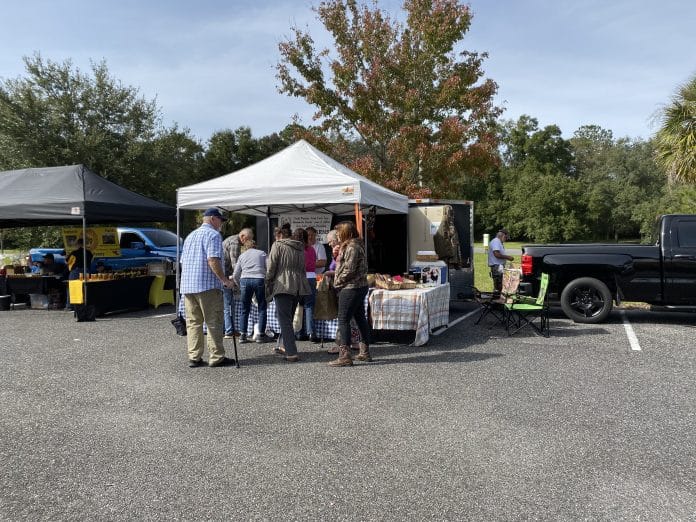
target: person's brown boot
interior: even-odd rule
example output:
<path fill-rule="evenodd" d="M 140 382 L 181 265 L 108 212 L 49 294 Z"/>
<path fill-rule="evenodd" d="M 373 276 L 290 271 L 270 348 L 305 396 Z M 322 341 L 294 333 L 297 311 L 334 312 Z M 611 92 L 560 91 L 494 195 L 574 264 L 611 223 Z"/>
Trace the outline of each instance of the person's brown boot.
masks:
<path fill-rule="evenodd" d="M 360 342 L 359 347 L 359 354 L 356 356 L 356 360 L 358 360 L 366 362 L 371 362 L 372 358 L 369 351 L 369 347 L 366 343 Z"/>
<path fill-rule="evenodd" d="M 340 345 L 339 348 L 339 357 L 335 360 L 328 362 L 329 366 L 335 367 L 352 366 L 353 364 L 352 358 L 350 352 L 350 347 L 346 345 Z"/>

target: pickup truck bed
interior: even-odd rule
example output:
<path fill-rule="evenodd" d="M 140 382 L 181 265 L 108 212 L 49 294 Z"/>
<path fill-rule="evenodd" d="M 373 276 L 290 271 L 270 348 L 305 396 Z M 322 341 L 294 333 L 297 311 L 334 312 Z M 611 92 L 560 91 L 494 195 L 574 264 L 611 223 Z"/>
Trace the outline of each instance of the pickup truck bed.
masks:
<path fill-rule="evenodd" d="M 636 301 L 677 310 L 696 310 L 696 215 L 666 215 L 661 218 L 659 226 L 659 239 L 655 245 L 617 244 L 595 244 L 528 245 L 523 247 L 522 263 L 523 279 L 536 285 L 542 273 L 550 274 L 549 298 L 559 300 L 566 315 L 577 322 L 590 323 L 602 322 L 609 314 L 614 302 Z"/>

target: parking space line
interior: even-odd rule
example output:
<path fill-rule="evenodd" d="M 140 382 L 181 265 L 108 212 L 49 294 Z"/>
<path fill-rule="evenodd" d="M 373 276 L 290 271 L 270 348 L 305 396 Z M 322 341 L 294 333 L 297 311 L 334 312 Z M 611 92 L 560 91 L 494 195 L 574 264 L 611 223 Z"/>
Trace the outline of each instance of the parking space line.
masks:
<path fill-rule="evenodd" d="M 431 335 L 437 336 L 443 333 L 453 326 L 473 315 L 480 312 L 480 310 L 474 310 L 450 322 L 443 328 L 437 331 L 431 333 Z"/>
<path fill-rule="evenodd" d="M 635 351 L 641 351 L 641 348 L 634 330 L 627 318 L 623 309 L 620 312 L 626 333 L 632 350 Z"/>

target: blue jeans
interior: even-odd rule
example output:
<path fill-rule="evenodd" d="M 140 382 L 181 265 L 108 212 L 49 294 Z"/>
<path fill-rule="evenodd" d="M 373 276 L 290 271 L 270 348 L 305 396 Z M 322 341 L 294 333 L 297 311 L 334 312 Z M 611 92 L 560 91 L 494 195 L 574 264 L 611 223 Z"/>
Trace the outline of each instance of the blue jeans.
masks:
<path fill-rule="evenodd" d="M 241 326 L 241 332 L 246 333 L 248 329 L 248 321 L 251 308 L 252 296 L 255 295 L 257 300 L 259 323 L 259 330 L 261 334 L 265 333 L 267 317 L 267 306 L 265 294 L 265 280 L 262 278 L 241 278 L 240 283 L 242 307 Z"/>
<path fill-rule="evenodd" d="M 316 278 L 307 278 L 312 293 L 303 297 L 302 300 L 304 311 L 304 333 L 308 336 L 314 335 L 314 325 L 313 312 L 316 296 Z"/>
<path fill-rule="evenodd" d="M 223 291 L 223 306 L 224 328 L 224 335 L 232 335 L 234 330 L 234 322 L 233 318 L 235 313 L 234 296 L 232 289 L 224 288 Z"/>

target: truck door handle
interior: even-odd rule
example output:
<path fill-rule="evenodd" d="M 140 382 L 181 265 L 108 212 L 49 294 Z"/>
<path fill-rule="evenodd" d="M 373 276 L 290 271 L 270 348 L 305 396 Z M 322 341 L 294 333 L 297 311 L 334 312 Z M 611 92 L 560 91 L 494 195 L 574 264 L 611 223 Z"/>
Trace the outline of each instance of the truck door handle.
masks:
<path fill-rule="evenodd" d="M 677 254 L 672 257 L 675 259 L 681 259 L 692 260 L 696 260 L 696 255 L 681 254 Z"/>

